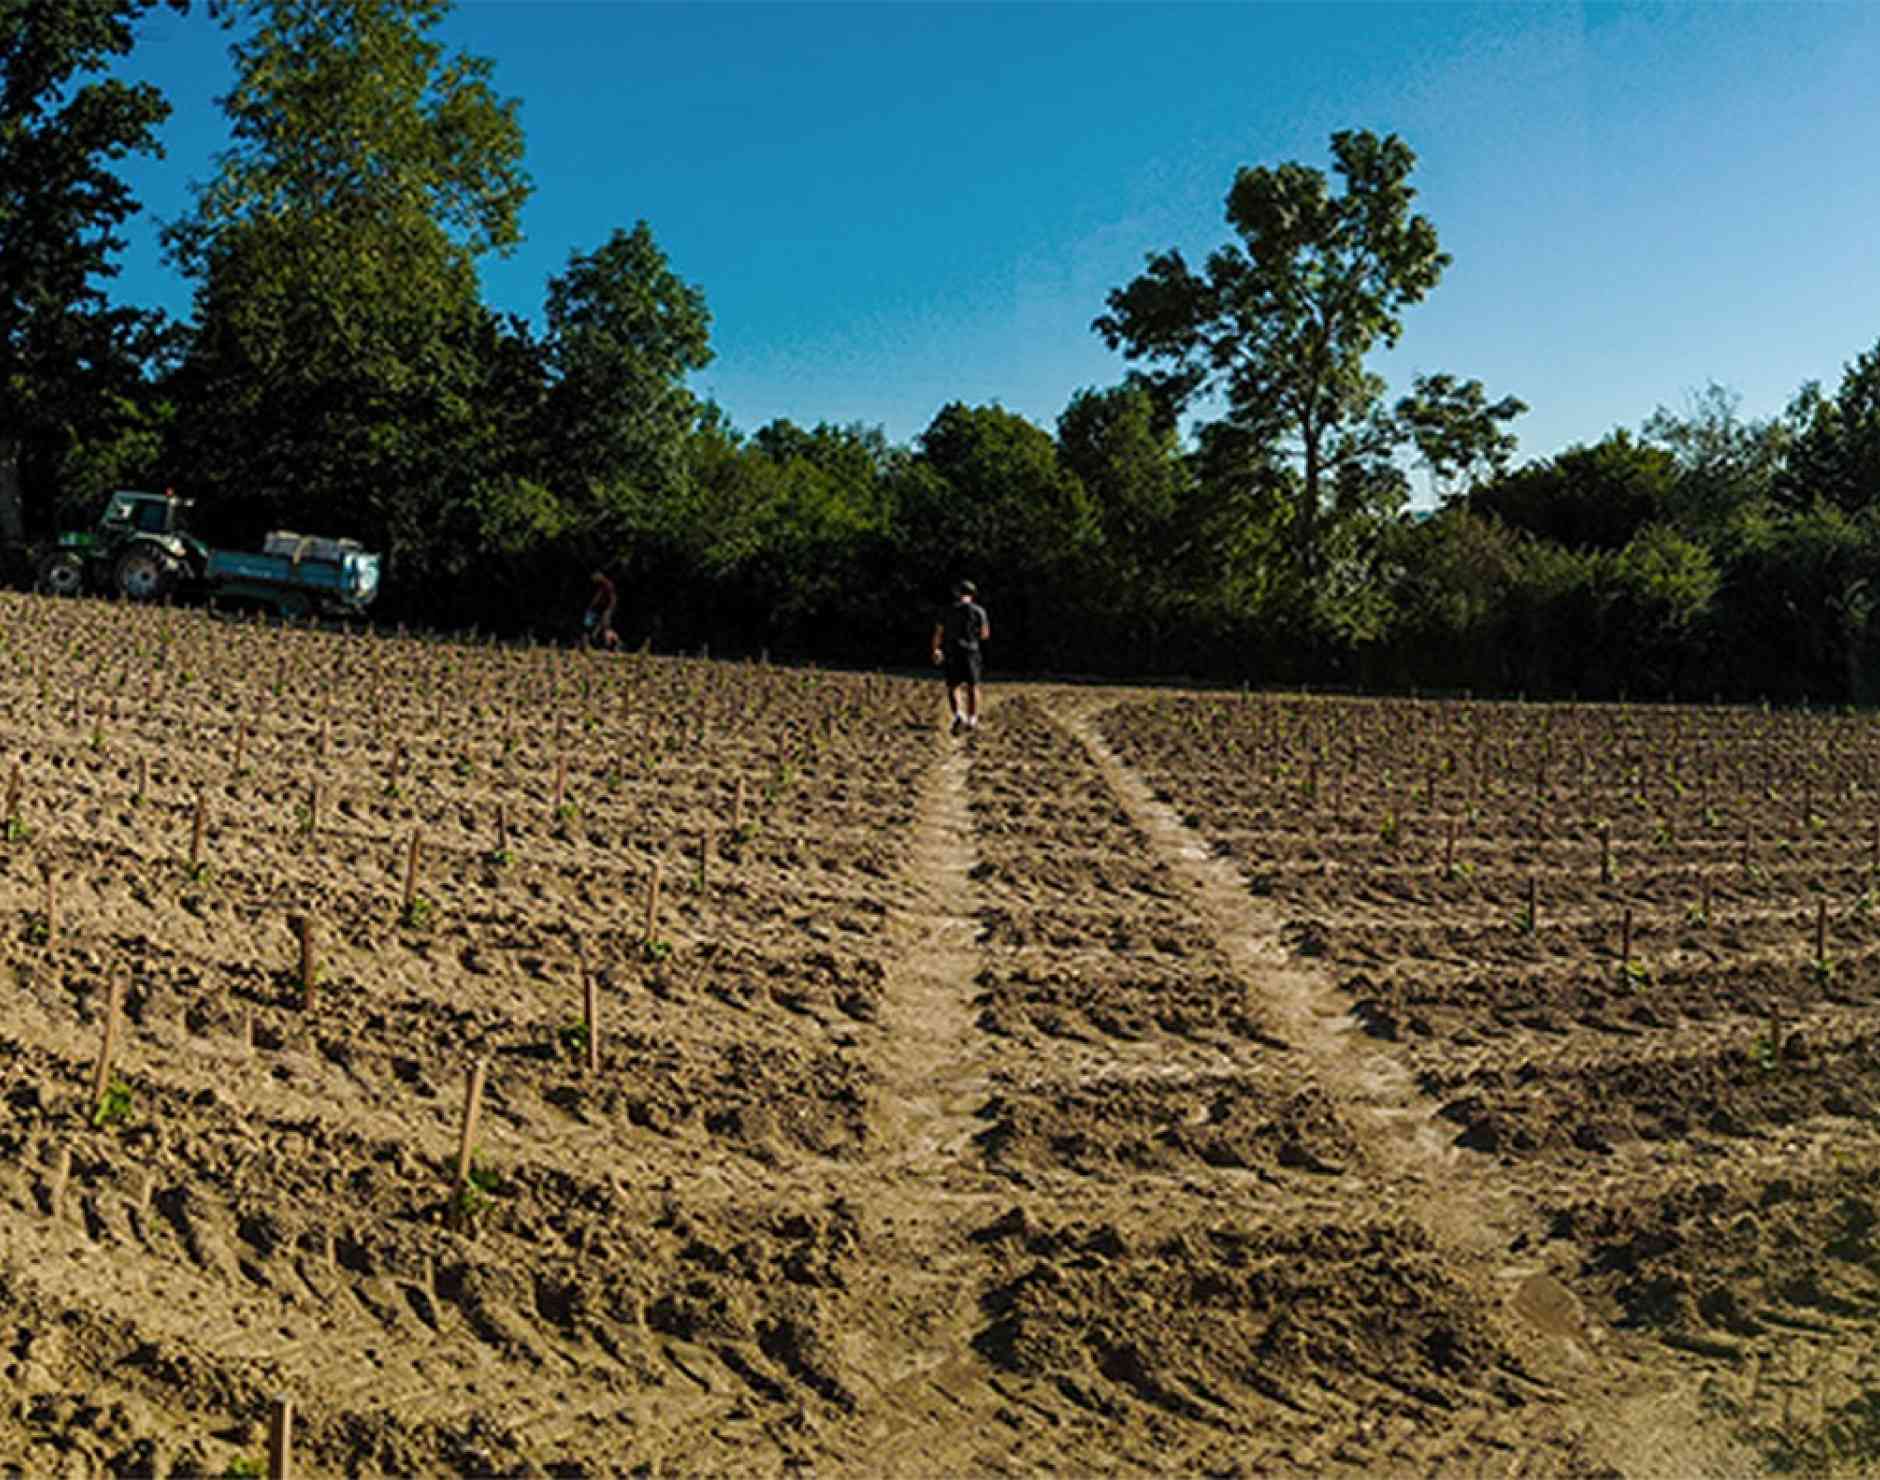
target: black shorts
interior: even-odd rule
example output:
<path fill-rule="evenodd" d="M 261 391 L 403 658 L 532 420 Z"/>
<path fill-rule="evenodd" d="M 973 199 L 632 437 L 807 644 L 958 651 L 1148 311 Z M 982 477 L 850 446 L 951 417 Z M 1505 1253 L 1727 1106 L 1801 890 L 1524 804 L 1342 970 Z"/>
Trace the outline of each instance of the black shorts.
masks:
<path fill-rule="evenodd" d="M 945 661 L 945 681 L 949 687 L 964 684 L 980 684 L 982 677 L 982 660 L 980 652 L 976 650 L 948 652 Z"/>

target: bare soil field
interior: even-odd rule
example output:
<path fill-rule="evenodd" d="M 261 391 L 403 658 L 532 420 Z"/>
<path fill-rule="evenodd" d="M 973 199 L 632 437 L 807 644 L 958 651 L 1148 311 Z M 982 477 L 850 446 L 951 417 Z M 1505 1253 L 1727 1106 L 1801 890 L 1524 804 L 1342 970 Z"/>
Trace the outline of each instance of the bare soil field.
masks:
<path fill-rule="evenodd" d="M 995 684 L 982 731 L 950 738 L 935 681 L 277 628 L 192 613 L 0 596 L 0 1295 L 6 1383 L 0 1470 L 32 1476 L 261 1474 L 285 1402 L 296 1475 L 1399 1474 L 1565 1476 L 1862 1473 L 1880 1464 L 1880 781 L 1874 716 L 1378 701 Z"/>

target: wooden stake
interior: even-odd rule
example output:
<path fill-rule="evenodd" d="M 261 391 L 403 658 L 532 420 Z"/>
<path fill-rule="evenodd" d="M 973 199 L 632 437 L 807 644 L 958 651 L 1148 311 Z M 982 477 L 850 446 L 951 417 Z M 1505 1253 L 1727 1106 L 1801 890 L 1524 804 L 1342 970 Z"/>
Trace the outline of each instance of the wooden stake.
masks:
<path fill-rule="evenodd" d="M 270 1420 L 268 1451 L 268 1480 L 292 1480 L 292 1447 L 293 1405 L 291 1399 L 283 1395 L 274 1398 Z"/>
<path fill-rule="evenodd" d="M 645 940 L 649 945 L 657 939 L 657 923 L 662 864 L 658 861 L 654 861 L 648 880 L 645 908 Z"/>
<path fill-rule="evenodd" d="M 486 1060 L 479 1058 L 472 1063 L 466 1075 L 466 1088 L 453 1186 L 453 1192 L 469 1183 L 477 1124 L 486 1071 Z"/>
<path fill-rule="evenodd" d="M 48 1186 L 48 1215 L 56 1220 L 62 1215 L 65 1192 L 69 1181 L 71 1165 L 71 1151 L 68 1145 L 62 1144 L 58 1147 Z"/>
<path fill-rule="evenodd" d="M 581 941 L 577 936 L 576 949 L 583 990 L 587 1069 L 590 1074 L 598 1074 L 600 1066 L 599 1036 L 600 1032 L 597 985 L 589 969 Z"/>
<path fill-rule="evenodd" d="M 1630 906 L 1623 911 L 1622 924 L 1622 939 L 1621 960 L 1622 970 L 1630 965 L 1633 930 L 1633 911 Z"/>
<path fill-rule="evenodd" d="M 122 986 L 120 978 L 113 976 L 107 989 L 100 1049 L 93 1075 L 89 1105 L 90 1111 L 94 1114 L 102 1103 L 108 1084 L 117 1028 L 117 1020 Z"/>
<path fill-rule="evenodd" d="M 742 775 L 737 778 L 733 804 L 732 825 L 734 833 L 740 832 L 743 826 L 746 801 L 746 780 Z M 1880 821 L 1876 822 L 1876 836 L 1880 838 Z M 17 765 L 15 771 L 15 784 L 17 787 Z"/>
<path fill-rule="evenodd" d="M 242 1044 L 245 1053 L 252 1054 L 255 1042 L 254 1023 L 254 1011 L 252 1005 L 244 1005 L 242 1019 Z"/>
<path fill-rule="evenodd" d="M 312 916 L 303 914 L 294 918 L 300 944 L 300 976 L 303 993 L 303 1011 L 312 1013 L 316 1004 L 317 976 L 316 926 Z"/>
<path fill-rule="evenodd" d="M 1827 907 L 1825 899 L 1818 902 L 1815 925 L 1814 940 L 1815 959 L 1818 964 L 1825 962 L 1825 938 Z"/>
<path fill-rule="evenodd" d="M 559 815 L 565 799 L 567 765 L 565 756 L 558 755 L 557 760 L 553 796 L 552 810 Z"/>
<path fill-rule="evenodd" d="M 189 858 L 189 867 L 192 873 L 200 868 L 203 841 L 206 822 L 206 794 L 199 788 L 194 813 Z"/>
<path fill-rule="evenodd" d="M 413 828 L 408 847 L 403 892 L 402 909 L 407 915 L 412 910 L 416 896 L 416 885 L 421 842 L 421 835 L 418 829 Z"/>
<path fill-rule="evenodd" d="M 497 848 L 500 853 L 507 854 L 509 847 L 509 837 L 504 806 L 499 802 L 496 807 L 495 821 Z"/>

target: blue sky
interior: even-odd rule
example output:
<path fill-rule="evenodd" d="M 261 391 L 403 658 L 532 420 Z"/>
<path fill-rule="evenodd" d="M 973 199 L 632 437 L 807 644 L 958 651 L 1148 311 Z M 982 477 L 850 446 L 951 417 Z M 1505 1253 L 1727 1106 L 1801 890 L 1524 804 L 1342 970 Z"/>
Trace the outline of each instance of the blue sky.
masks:
<path fill-rule="evenodd" d="M 534 184 L 520 249 L 483 267 L 491 306 L 532 316 L 569 256 L 644 218 L 679 273 L 705 291 L 717 360 L 693 382 L 748 432 L 773 418 L 875 424 L 909 442 L 947 401 L 997 402 L 1049 428 L 1078 388 L 1115 383 L 1127 367 L 1088 327 L 1149 252 L 1180 245 L 1193 261 L 1227 238 L 1221 203 L 1237 166 L 1295 159 L 1326 168 L 1329 134 L 1347 126 L 1400 134 L 1420 156 L 1414 184 L 1454 263 L 1430 299 L 1408 312 L 1402 346 L 1375 363 L 1397 391 L 1418 371 L 1448 370 L 1528 401 L 1519 457 L 1537 458 L 1641 420 L 1714 379 L 1740 392 L 1745 415 L 1774 415 L 1809 377 L 1834 385 L 1844 364 L 1880 338 L 1880 6 L 1864 4 L 1632 5 L 633 4 L 620 0 L 461 0 L 441 31 L 446 44 L 491 58 L 499 92 L 519 99 Z M 159 259 L 155 223 L 183 212 L 226 139 L 213 99 L 228 88 L 227 37 L 197 11 L 153 16 L 128 70 L 163 85 L 177 110 L 163 133 L 168 157 L 125 166 L 148 210 L 133 226 L 117 296 L 186 314 L 190 290 Z"/>

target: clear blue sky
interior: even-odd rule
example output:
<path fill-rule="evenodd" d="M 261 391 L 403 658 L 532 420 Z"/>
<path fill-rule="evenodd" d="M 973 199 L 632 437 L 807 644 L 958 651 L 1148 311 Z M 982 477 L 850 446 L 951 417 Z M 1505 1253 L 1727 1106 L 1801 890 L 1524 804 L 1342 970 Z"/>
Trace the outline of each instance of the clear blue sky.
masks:
<path fill-rule="evenodd" d="M 1735 5 L 635 4 L 614 0 L 460 0 L 443 40 L 494 60 L 497 90 L 519 99 L 534 187 L 521 248 L 483 269 L 490 304 L 530 316 L 569 255 L 644 217 L 679 273 L 706 292 L 717 359 L 694 383 L 747 432 L 774 418 L 880 424 L 895 441 L 913 440 L 946 401 L 997 402 L 1049 428 L 1077 388 L 1115 383 L 1126 367 L 1088 328 L 1148 252 L 1179 244 L 1195 260 L 1227 237 L 1221 203 L 1237 166 L 1295 159 L 1326 168 L 1328 135 L 1346 126 L 1398 132 L 1420 156 L 1414 182 L 1454 264 L 1379 367 L 1397 391 L 1418 371 L 1447 370 L 1531 403 L 1517 427 L 1523 460 L 1596 438 L 1716 379 L 1741 393 L 1746 415 L 1774 415 L 1805 378 L 1836 383 L 1844 364 L 1880 338 L 1880 4 Z M 228 88 L 227 38 L 197 10 L 188 20 L 159 11 L 129 69 L 162 85 L 175 103 L 163 160 L 126 166 L 148 210 L 133 226 L 118 296 L 187 313 L 190 291 L 159 260 L 153 228 L 183 210 L 225 139 L 213 99 Z"/>

